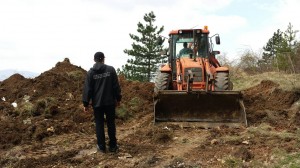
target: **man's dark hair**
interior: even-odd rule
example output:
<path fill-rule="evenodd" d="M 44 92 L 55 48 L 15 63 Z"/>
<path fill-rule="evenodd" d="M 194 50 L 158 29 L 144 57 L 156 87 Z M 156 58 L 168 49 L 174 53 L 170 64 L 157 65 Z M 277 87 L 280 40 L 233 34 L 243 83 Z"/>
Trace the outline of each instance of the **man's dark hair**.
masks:
<path fill-rule="evenodd" d="M 101 52 L 96 52 L 94 55 L 94 61 L 97 62 L 102 62 L 103 61 L 105 57 L 103 53 Z"/>
<path fill-rule="evenodd" d="M 187 42 L 184 42 L 183 45 L 185 47 L 187 47 Z"/>

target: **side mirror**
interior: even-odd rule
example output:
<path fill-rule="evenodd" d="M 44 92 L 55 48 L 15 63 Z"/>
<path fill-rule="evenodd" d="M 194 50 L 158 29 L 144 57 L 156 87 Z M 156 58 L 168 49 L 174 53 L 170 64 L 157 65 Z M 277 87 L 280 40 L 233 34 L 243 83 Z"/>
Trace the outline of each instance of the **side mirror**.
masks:
<path fill-rule="evenodd" d="M 212 55 L 215 55 L 220 54 L 220 51 L 212 51 Z"/>
<path fill-rule="evenodd" d="M 160 35 L 157 40 L 157 44 L 161 46 L 163 44 L 164 40 Z"/>
<path fill-rule="evenodd" d="M 218 34 L 215 38 L 216 44 L 219 45 L 220 43 L 220 38 Z"/>

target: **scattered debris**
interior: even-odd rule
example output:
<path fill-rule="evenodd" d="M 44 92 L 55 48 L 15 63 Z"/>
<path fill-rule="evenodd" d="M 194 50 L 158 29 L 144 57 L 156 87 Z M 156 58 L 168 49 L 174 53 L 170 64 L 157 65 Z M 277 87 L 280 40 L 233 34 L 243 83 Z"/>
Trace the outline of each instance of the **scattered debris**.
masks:
<path fill-rule="evenodd" d="M 166 126 L 162 129 L 166 130 L 170 130 L 171 129 Z"/>
<path fill-rule="evenodd" d="M 132 155 L 131 155 L 128 153 L 124 153 L 123 156 L 119 156 L 118 159 L 125 160 L 123 159 L 133 158 Z"/>
<path fill-rule="evenodd" d="M 32 124 L 31 119 L 29 118 L 25 120 L 23 120 L 23 122 L 25 125 L 28 124 Z"/>
<path fill-rule="evenodd" d="M 249 145 L 249 141 L 247 140 L 243 141 L 242 144 L 244 144 Z"/>
<path fill-rule="evenodd" d="M 16 102 L 14 102 L 10 104 L 15 108 L 17 108 L 17 106 L 18 106 Z"/>
<path fill-rule="evenodd" d="M 213 139 L 212 141 L 211 139 L 211 145 L 213 145 L 218 144 L 218 140 L 217 139 Z"/>
<path fill-rule="evenodd" d="M 24 95 L 23 99 L 25 102 L 29 102 L 30 96 L 26 95 Z"/>
<path fill-rule="evenodd" d="M 47 127 L 47 132 L 49 132 L 54 133 L 55 131 L 54 127 L 52 126 L 48 128 Z"/>

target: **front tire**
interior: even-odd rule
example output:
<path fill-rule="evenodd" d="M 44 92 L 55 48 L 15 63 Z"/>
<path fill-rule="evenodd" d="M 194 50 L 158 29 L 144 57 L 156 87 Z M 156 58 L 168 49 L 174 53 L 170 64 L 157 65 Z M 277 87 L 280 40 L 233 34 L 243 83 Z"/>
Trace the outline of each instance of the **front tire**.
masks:
<path fill-rule="evenodd" d="M 227 72 L 218 72 L 216 73 L 215 82 L 215 91 L 219 91 L 232 90 L 233 86 L 231 81 L 229 81 L 229 73 Z"/>
<path fill-rule="evenodd" d="M 169 78 L 170 80 L 170 75 L 169 73 L 161 72 L 159 71 L 157 74 L 156 79 L 155 77 L 155 82 L 154 93 L 158 93 L 161 90 L 168 90 L 169 88 L 170 82 Z"/>

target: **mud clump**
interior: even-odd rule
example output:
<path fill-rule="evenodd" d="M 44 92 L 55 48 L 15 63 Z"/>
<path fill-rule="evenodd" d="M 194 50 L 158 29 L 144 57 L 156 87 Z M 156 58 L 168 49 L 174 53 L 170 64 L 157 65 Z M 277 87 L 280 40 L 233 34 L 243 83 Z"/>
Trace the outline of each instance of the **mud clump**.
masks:
<path fill-rule="evenodd" d="M 295 115 L 293 122 L 294 125 L 298 127 L 300 126 L 300 110 L 296 112 Z"/>
<path fill-rule="evenodd" d="M 158 128 L 154 129 L 150 132 L 148 132 L 147 136 L 151 137 L 153 142 L 159 144 L 165 144 L 171 142 L 173 138 L 173 132 L 171 130 L 165 129 L 156 129 Z"/>
<path fill-rule="evenodd" d="M 243 147 L 239 147 L 235 152 L 234 150 L 233 156 L 237 157 L 235 158 L 240 158 L 245 161 L 247 162 L 249 161 L 254 157 L 252 153 L 246 148 L 242 146 Z"/>

